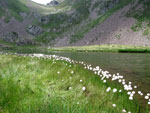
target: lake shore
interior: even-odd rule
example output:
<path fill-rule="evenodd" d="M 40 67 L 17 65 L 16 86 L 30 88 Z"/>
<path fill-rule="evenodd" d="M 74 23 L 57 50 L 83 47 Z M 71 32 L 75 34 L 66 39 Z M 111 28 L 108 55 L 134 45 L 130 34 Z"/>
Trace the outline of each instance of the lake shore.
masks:
<path fill-rule="evenodd" d="M 85 113 L 98 112 L 104 112 L 104 111 L 109 113 L 114 112 L 143 113 L 147 112 L 146 107 L 141 107 L 137 100 L 135 96 L 133 99 L 134 91 L 129 96 L 122 86 L 113 82 L 110 82 L 111 77 L 107 71 L 103 71 L 98 67 L 92 67 L 91 65 L 87 65 L 83 62 L 77 62 L 65 57 L 61 57 L 54 55 L 33 54 L 27 55 L 15 55 L 1 54 L 0 57 L 1 60 L 0 65 L 1 68 L 0 73 L 1 74 L 0 79 L 0 88 L 1 92 L 0 95 L 1 101 L 0 99 L 1 112 L 9 112 L 13 113 L 18 112 L 51 112 L 59 112 L 66 113 L 75 111 L 81 113 L 87 112 Z M 124 82 L 123 77 L 119 75 L 114 76 L 116 77 L 112 76 L 112 80 L 118 78 Z M 126 88 L 131 88 L 128 84 Z"/>
<path fill-rule="evenodd" d="M 54 49 L 54 47 L 47 49 L 50 51 L 69 51 L 84 52 L 120 52 L 124 53 L 122 52 L 129 53 L 150 53 L 150 47 L 148 46 L 138 46 L 122 45 L 92 45 L 90 46 L 79 46 L 63 47 L 55 47 Z"/>

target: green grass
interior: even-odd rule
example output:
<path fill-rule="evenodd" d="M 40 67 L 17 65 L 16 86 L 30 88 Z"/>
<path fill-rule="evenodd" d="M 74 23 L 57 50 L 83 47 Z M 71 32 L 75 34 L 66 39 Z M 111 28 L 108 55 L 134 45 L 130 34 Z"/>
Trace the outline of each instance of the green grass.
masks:
<path fill-rule="evenodd" d="M 146 47 L 141 46 L 137 46 L 123 45 L 93 45 L 91 46 L 76 46 L 68 47 L 64 47 L 52 48 L 48 50 L 51 51 L 70 51 L 85 52 L 130 52 L 145 53 L 149 53 L 150 51 L 150 47 L 144 46 Z"/>
<path fill-rule="evenodd" d="M 14 55 L 0 55 L 0 93 L 0 112 L 5 113 L 61 113 L 97 113 L 101 112 L 106 113 L 120 113 L 124 109 L 133 113 L 147 113 L 142 107 L 140 107 L 136 100 L 130 101 L 125 91 L 121 93 L 117 92 L 117 93 L 110 92 L 106 93 L 107 86 L 108 87 L 120 89 L 122 88 L 117 84 L 108 82 L 104 84 L 99 78 L 99 77 L 95 75 L 90 71 L 83 69 L 83 67 L 77 64 L 72 64 L 62 61 L 57 61 L 53 59 L 35 58 L 18 56 Z M 86 91 L 82 91 L 82 86 L 86 86 Z M 112 108 L 112 104 L 116 104 L 117 106 L 116 108 Z M 56 74 L 59 70 L 60 74 Z M 70 71 L 74 71 L 73 75 Z M 80 82 L 81 78 L 83 81 L 82 83 Z M 68 87 L 72 87 L 71 91 Z"/>
<path fill-rule="evenodd" d="M 144 36 L 150 36 L 150 27 L 146 27 L 146 28 L 143 33 Z"/>

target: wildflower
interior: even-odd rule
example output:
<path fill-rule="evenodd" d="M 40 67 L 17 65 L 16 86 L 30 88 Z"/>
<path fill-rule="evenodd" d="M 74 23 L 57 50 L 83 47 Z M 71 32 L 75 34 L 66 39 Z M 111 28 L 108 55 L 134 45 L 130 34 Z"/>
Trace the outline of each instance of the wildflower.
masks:
<path fill-rule="evenodd" d="M 132 83 L 133 82 L 129 82 L 130 86 Z"/>
<path fill-rule="evenodd" d="M 127 112 L 130 113 L 131 113 L 131 111 Z"/>
<path fill-rule="evenodd" d="M 147 103 L 150 105 L 150 102 Z"/>
<path fill-rule="evenodd" d="M 130 95 L 129 100 L 133 100 L 133 97 L 131 96 Z"/>
<path fill-rule="evenodd" d="M 114 107 L 116 107 L 116 104 L 111 105 Z"/>
<path fill-rule="evenodd" d="M 103 80 L 104 83 L 106 83 L 106 80 Z"/>
<path fill-rule="evenodd" d="M 87 89 L 84 87 L 82 87 L 82 90 L 85 91 Z"/>
<path fill-rule="evenodd" d="M 119 90 L 119 92 L 122 92 L 122 90 Z"/>
<path fill-rule="evenodd" d="M 115 87 L 113 90 L 114 93 L 118 91 L 117 90 Z"/>
<path fill-rule="evenodd" d="M 129 95 L 132 93 L 130 92 L 126 93 Z"/>
<path fill-rule="evenodd" d="M 120 78 L 118 82 L 120 83 L 122 80 Z"/>
<path fill-rule="evenodd" d="M 149 96 L 145 96 L 145 99 L 149 99 Z"/>
<path fill-rule="evenodd" d="M 71 74 L 75 73 L 73 72 L 75 71 L 71 71 Z"/>
<path fill-rule="evenodd" d="M 132 94 L 135 94 L 135 91 L 132 91 Z"/>
<path fill-rule="evenodd" d="M 58 74 L 60 74 L 59 70 L 57 73 Z"/>
<path fill-rule="evenodd" d="M 109 92 L 111 89 L 109 86 L 106 90 L 106 92 Z"/>
<path fill-rule="evenodd" d="M 138 86 L 134 86 L 135 90 L 137 87 Z"/>
<path fill-rule="evenodd" d="M 127 111 L 124 109 L 121 111 L 125 113 Z"/>
<path fill-rule="evenodd" d="M 69 87 L 69 90 L 73 89 L 71 88 L 73 87 Z"/>
<path fill-rule="evenodd" d="M 82 80 L 79 81 L 82 82 Z"/>
<path fill-rule="evenodd" d="M 138 91 L 138 94 L 141 94 L 141 91 Z"/>
<path fill-rule="evenodd" d="M 150 93 L 147 93 L 147 96 L 150 96 Z"/>
<path fill-rule="evenodd" d="M 76 103 L 79 104 L 79 102 Z"/>

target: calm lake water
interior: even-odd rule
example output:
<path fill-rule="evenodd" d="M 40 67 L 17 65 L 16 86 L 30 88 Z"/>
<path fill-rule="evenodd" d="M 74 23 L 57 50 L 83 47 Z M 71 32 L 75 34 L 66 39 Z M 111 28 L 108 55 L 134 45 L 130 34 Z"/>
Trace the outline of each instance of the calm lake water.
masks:
<path fill-rule="evenodd" d="M 90 52 L 57 52 L 54 54 L 70 58 L 77 61 L 83 61 L 88 64 L 92 64 L 92 66 L 100 66 L 103 70 L 107 70 L 108 71 L 112 74 L 117 73 L 119 73 L 125 77 L 127 81 L 131 81 L 136 85 L 140 87 L 138 88 L 144 92 L 150 92 L 150 54 L 134 53 L 114 53 Z"/>

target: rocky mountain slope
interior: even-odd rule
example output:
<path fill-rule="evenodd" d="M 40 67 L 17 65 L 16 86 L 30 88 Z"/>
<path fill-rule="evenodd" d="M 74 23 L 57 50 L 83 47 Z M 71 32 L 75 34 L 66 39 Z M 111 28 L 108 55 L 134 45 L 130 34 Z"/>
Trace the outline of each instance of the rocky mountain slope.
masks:
<path fill-rule="evenodd" d="M 112 1 L 106 0 L 55 0 L 45 5 L 38 4 L 33 2 L 29 0 L 0 0 L 0 40 L 9 43 L 20 45 L 30 45 L 32 44 L 56 46 L 88 45 L 99 44 L 115 44 L 136 45 L 149 46 L 150 44 L 149 37 L 150 39 L 150 12 L 149 14 L 150 6 L 150 1 L 148 0 L 142 1 L 144 0 L 110 0 Z"/>

